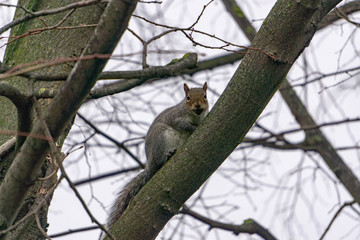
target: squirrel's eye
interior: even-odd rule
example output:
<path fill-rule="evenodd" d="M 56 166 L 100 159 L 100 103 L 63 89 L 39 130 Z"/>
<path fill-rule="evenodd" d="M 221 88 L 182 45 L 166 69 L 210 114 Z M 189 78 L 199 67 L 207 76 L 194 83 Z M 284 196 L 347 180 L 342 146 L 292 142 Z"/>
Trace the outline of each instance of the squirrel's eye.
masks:
<path fill-rule="evenodd" d="M 204 99 L 208 98 L 207 97 L 206 93 L 204 96 Z"/>
<path fill-rule="evenodd" d="M 190 96 L 186 96 L 186 100 L 190 101 L 188 100 L 190 100 Z"/>

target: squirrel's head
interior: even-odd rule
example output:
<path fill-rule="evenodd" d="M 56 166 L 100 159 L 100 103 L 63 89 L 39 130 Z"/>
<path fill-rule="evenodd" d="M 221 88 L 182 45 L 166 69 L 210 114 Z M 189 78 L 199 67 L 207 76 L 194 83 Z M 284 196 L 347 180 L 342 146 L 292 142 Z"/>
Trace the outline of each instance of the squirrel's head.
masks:
<path fill-rule="evenodd" d="M 186 83 L 184 85 L 185 95 L 186 93 L 185 102 L 186 108 L 191 112 L 196 114 L 197 115 L 201 115 L 203 112 L 207 112 L 208 108 L 208 104 L 206 92 L 207 90 L 207 82 L 205 82 L 202 88 L 191 88 L 190 90 Z"/>

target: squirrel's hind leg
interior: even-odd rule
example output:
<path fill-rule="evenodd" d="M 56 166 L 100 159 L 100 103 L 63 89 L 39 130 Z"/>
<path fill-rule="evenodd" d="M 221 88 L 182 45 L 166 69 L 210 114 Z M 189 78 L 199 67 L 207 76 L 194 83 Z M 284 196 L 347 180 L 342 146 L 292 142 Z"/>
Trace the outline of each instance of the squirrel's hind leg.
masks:
<path fill-rule="evenodd" d="M 168 160 L 176 153 L 177 149 L 176 148 L 172 148 L 168 150 L 166 157 L 166 162 Z"/>

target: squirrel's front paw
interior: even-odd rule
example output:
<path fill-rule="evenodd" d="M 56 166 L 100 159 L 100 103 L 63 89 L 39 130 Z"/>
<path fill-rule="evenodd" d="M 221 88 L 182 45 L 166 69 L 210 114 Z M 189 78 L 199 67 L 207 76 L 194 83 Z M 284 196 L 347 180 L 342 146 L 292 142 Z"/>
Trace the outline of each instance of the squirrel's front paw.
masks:
<path fill-rule="evenodd" d="M 167 156 L 167 160 L 168 160 L 176 153 L 177 149 L 175 148 L 171 148 L 167 153 L 166 158 Z"/>

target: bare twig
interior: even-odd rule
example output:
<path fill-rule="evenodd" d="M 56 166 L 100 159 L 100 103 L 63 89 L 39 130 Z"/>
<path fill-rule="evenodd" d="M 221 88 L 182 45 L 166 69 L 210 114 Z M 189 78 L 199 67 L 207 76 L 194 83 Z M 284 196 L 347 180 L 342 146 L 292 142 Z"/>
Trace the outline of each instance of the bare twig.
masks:
<path fill-rule="evenodd" d="M 14 137 L 10 139 L 6 142 L 0 146 L 0 159 L 7 155 L 7 154 L 15 148 L 16 141 L 16 137 Z"/>
<path fill-rule="evenodd" d="M 53 186 L 48 190 L 46 194 L 37 206 L 31 211 L 26 214 L 26 216 L 19 220 L 7 229 L 0 231 L 0 236 L 9 232 L 18 227 L 19 225 L 27 220 L 35 214 L 37 214 L 41 209 L 47 202 L 51 196 L 53 192 L 60 183 L 62 181 L 63 177 L 60 177 L 54 186 Z"/>
<path fill-rule="evenodd" d="M 131 168 L 123 169 L 111 172 L 93 177 L 88 178 L 74 182 L 74 185 L 77 186 L 87 183 L 92 182 L 106 178 L 110 177 L 124 173 L 130 172 L 133 171 L 137 171 L 141 169 L 138 167 L 133 167 Z"/>
<path fill-rule="evenodd" d="M 45 31 L 56 29 L 70 17 L 75 11 L 75 9 L 71 9 L 60 21 L 53 26 L 48 26 L 45 21 L 41 18 L 40 17 L 41 22 L 46 26 L 44 28 L 34 29 L 30 30 L 27 32 L 18 36 L 12 36 L 9 38 L 13 39 L 9 41 L 2 46 L 1 47 L 5 46 L 21 38 L 33 35 L 39 34 Z"/>
<path fill-rule="evenodd" d="M 256 234 L 262 237 L 263 239 L 268 240 L 276 240 L 276 239 L 270 232 L 255 221 L 251 219 L 244 221 L 244 223 L 239 225 L 229 224 L 223 223 L 209 218 L 199 214 L 193 211 L 189 208 L 187 206 L 183 206 L 182 211 L 181 209 L 180 213 L 186 214 L 208 225 L 209 225 L 210 229 L 215 228 L 231 231 L 236 235 L 240 234 L 241 233 Z"/>
<path fill-rule="evenodd" d="M 37 226 L 40 231 L 44 236 L 45 238 L 51 240 L 50 236 L 45 232 L 41 225 L 38 214 L 36 212 L 35 214 L 35 218 Z"/>
<path fill-rule="evenodd" d="M 150 1 L 140 0 L 139 3 L 144 3 L 149 4 L 153 3 L 158 4 L 162 4 L 162 1 Z"/>
<path fill-rule="evenodd" d="M 331 126 L 346 123 L 359 122 L 360 120 L 360 118 L 356 117 L 357 118 L 349 118 L 341 120 L 324 123 L 310 126 L 304 126 L 300 128 L 296 128 L 288 130 L 278 133 L 271 133 L 270 136 L 265 137 L 255 140 L 260 142 L 268 140 L 275 137 L 280 139 L 284 139 L 283 137 L 284 135 L 302 131 L 317 130 L 318 130 L 323 127 Z M 317 148 L 315 145 L 312 149 L 312 150 L 316 150 Z M 310 147 L 311 149 L 311 146 L 307 146 Z"/>
<path fill-rule="evenodd" d="M 103 76 L 108 79 L 115 79 L 119 77 L 127 80 L 121 80 L 91 91 L 89 94 L 88 99 L 95 99 L 114 94 L 126 91 L 142 84 L 146 82 L 147 80 L 157 78 L 163 78 L 178 75 L 182 71 L 191 69 L 196 67 L 197 59 L 197 55 L 194 53 L 189 53 L 184 55 L 183 59 L 179 59 L 174 63 L 163 66 L 153 67 L 141 70 L 136 71 L 114 72 L 109 72 L 104 74 Z M 42 90 L 35 94 L 37 98 L 50 98 L 54 97 L 57 93 L 57 91 L 53 91 L 49 89 L 40 89 Z"/>
<path fill-rule="evenodd" d="M 200 14 L 198 16 L 196 20 L 189 28 L 190 29 L 191 29 L 199 22 L 205 11 L 205 9 L 215 0 L 211 0 L 206 4 L 204 5 L 202 10 Z"/>
<path fill-rule="evenodd" d="M 319 30 L 322 29 L 339 20 L 342 19 L 337 13 L 336 10 L 333 10 L 322 19 L 318 26 Z M 336 9 L 340 10 L 343 14 L 347 15 L 346 16 L 359 11 L 360 9 L 360 2 L 358 1 L 350 1 L 340 7 Z"/>
<path fill-rule="evenodd" d="M 87 227 L 75 229 L 69 229 L 68 231 L 57 233 L 50 235 L 51 238 L 55 238 L 64 236 L 72 234 L 86 231 L 99 229 L 99 227 L 97 226 L 89 226 L 91 227 Z"/>
<path fill-rule="evenodd" d="M 305 143 L 316 143 L 316 150 L 321 156 L 329 167 L 334 173 L 353 197 L 356 201 L 360 203 L 360 182 L 350 168 L 346 164 L 322 132 L 319 127 L 306 108 L 294 90 L 290 87 L 290 83 L 285 79 L 282 84 L 283 88 L 280 89 L 280 93 L 289 107 L 296 120 L 305 131 L 306 136 Z M 235 6 L 231 9 L 227 11 L 233 11 L 236 9 L 241 10 L 234 0 L 221 0 Z M 240 28 L 245 32 L 247 28 L 255 28 L 248 22 L 247 26 L 239 25 Z M 327 7 L 329 12 L 334 5 L 330 4 Z M 233 18 L 238 15 L 232 14 Z M 316 18 L 320 17 L 319 22 L 322 16 L 316 16 Z M 250 41 L 254 40 L 250 36 Z"/>
<path fill-rule="evenodd" d="M 145 166 L 127 147 L 122 143 L 118 141 L 102 131 L 93 124 L 83 116 L 79 113 L 76 114 L 87 124 L 97 133 L 101 135 L 107 139 L 108 140 L 112 142 L 117 146 L 122 149 L 132 158 L 138 163 L 140 167 L 144 168 Z"/>
<path fill-rule="evenodd" d="M 49 142 L 52 157 L 55 159 L 56 163 L 59 168 L 61 172 L 61 174 L 67 181 L 70 187 L 73 191 L 83 207 L 90 218 L 92 222 L 96 223 L 102 231 L 106 232 L 108 235 L 110 239 L 115 240 L 115 238 L 108 231 L 93 215 L 75 186 L 68 175 L 67 174 L 64 167 L 62 163 L 62 159 L 54 142 Z M 44 130 L 45 133 L 48 138 L 52 138 L 50 131 L 41 113 L 41 110 L 39 104 L 36 99 L 34 95 L 33 98 L 35 109 L 38 115 L 39 120 L 42 123 Z"/>
<path fill-rule="evenodd" d="M 101 59 L 107 59 L 111 57 L 111 55 L 109 54 L 92 54 L 90 55 L 83 56 L 77 57 L 68 57 L 70 58 L 65 57 L 54 59 L 43 60 L 41 59 L 30 63 L 19 65 L 13 68 L 9 69 L 4 73 L 0 75 L 0 79 L 4 79 L 12 76 L 23 75 L 23 74 L 43 68 L 53 66 L 59 64 L 70 62 L 75 62 L 79 60 Z M 36 75 L 32 76 L 30 74 L 31 78 L 36 81 Z M 29 76 L 29 75 L 25 75 L 25 76 Z M 60 79 L 56 79 L 54 80 L 58 80 Z"/>
<path fill-rule="evenodd" d="M 3 227 L 11 226 L 23 202 L 28 191 L 36 179 L 37 174 L 40 170 L 45 157 L 50 149 L 49 142 L 33 138 L 27 138 L 22 146 L 22 150 L 17 153 L 5 176 L 4 180 L 0 186 L 0 202 L 1 222 Z M 62 94 L 57 95 L 49 105 L 46 112 L 44 112 L 44 119 L 50 129 L 52 138 L 57 139 L 61 135 L 66 124 L 68 124 L 96 82 L 98 75 L 103 69 L 108 59 L 90 59 L 77 61 L 66 83 L 62 86 L 61 90 Z M 83 55 L 89 52 L 103 54 L 111 54 L 126 28 L 132 13 L 137 5 L 137 0 L 120 1 L 112 0 L 108 3 L 96 30 L 83 51 Z M 31 133 L 44 134 L 44 128 L 40 121 L 36 121 Z M 112 24 L 117 23 L 116 29 Z"/>
<path fill-rule="evenodd" d="M 9 23 L 0 29 L 0 34 L 1 34 L 11 28 L 21 23 L 38 17 L 43 16 L 59 13 L 73 9 L 79 8 L 99 3 L 102 0 L 89 0 L 87 1 L 81 1 L 67 5 L 66 6 L 54 9 L 49 9 L 36 12 L 29 12 L 28 10 L 26 15 Z"/>
<path fill-rule="evenodd" d="M 65 26 L 61 27 L 56 24 L 55 26 L 49 27 L 47 25 L 47 27 L 29 30 L 29 31 L 21 35 L 17 36 L 11 36 L 9 37 L 11 40 L 1 46 L 0 47 L 1 48 L 21 38 L 27 37 L 32 35 L 36 35 L 41 33 L 45 31 L 52 30 L 62 30 L 67 29 L 65 30 L 73 29 L 86 28 L 91 27 L 95 27 L 98 25 L 96 24 L 81 25 L 75 26 Z"/>
<path fill-rule="evenodd" d="M 181 32 L 190 40 L 196 45 L 197 45 L 201 46 L 205 48 L 216 49 L 222 49 L 227 51 L 236 53 L 239 50 L 234 50 L 228 49 L 225 47 L 232 46 L 244 49 L 251 50 L 263 53 L 264 54 L 270 58 L 274 60 L 276 60 L 276 59 L 273 55 L 268 53 L 263 50 L 258 48 L 254 48 L 236 44 L 227 41 L 216 36 L 202 31 L 187 27 L 188 28 L 174 27 L 154 22 L 147 19 L 143 17 L 137 15 L 133 15 L 133 16 L 156 26 L 165 28 L 170 29 L 175 32 L 175 31 L 179 31 Z M 206 45 L 196 41 L 192 38 L 190 34 L 187 34 L 187 32 L 193 33 L 193 32 L 201 34 L 215 39 L 219 41 L 224 43 L 224 45 L 219 47 L 211 46 Z"/>
<path fill-rule="evenodd" d="M 339 8 L 335 8 L 335 10 L 334 10 L 337 15 L 341 18 L 357 27 L 360 27 L 360 23 L 355 22 L 349 19 L 345 12 L 344 12 L 340 9 Z"/>
<path fill-rule="evenodd" d="M 349 69 L 340 70 L 325 74 L 320 72 L 316 72 L 310 75 L 309 74 L 309 78 L 311 75 L 321 75 L 318 77 L 316 77 L 310 80 L 308 80 L 305 82 L 297 84 L 292 84 L 291 86 L 292 88 L 297 87 L 302 87 L 306 85 L 310 84 L 328 77 L 330 77 L 342 74 L 350 74 L 350 72 L 358 70 L 360 70 L 360 66 L 356 66 L 358 67 L 347 68 Z M 360 73 L 356 73 L 350 76 L 352 77 L 355 75 Z M 281 87 L 282 90 L 285 87 Z M 335 85 L 339 84 L 340 83 L 336 83 Z M 294 81 L 296 81 L 295 79 Z M 341 82 L 343 82 L 342 80 Z"/>
<path fill-rule="evenodd" d="M 333 217 L 328 225 L 319 239 L 319 240 L 323 240 L 325 236 L 330 229 L 330 228 L 334 222 L 335 220 L 339 215 L 345 207 L 353 205 L 353 204 L 357 202 L 356 201 L 353 201 L 349 202 L 345 202 L 338 210 Z"/>

